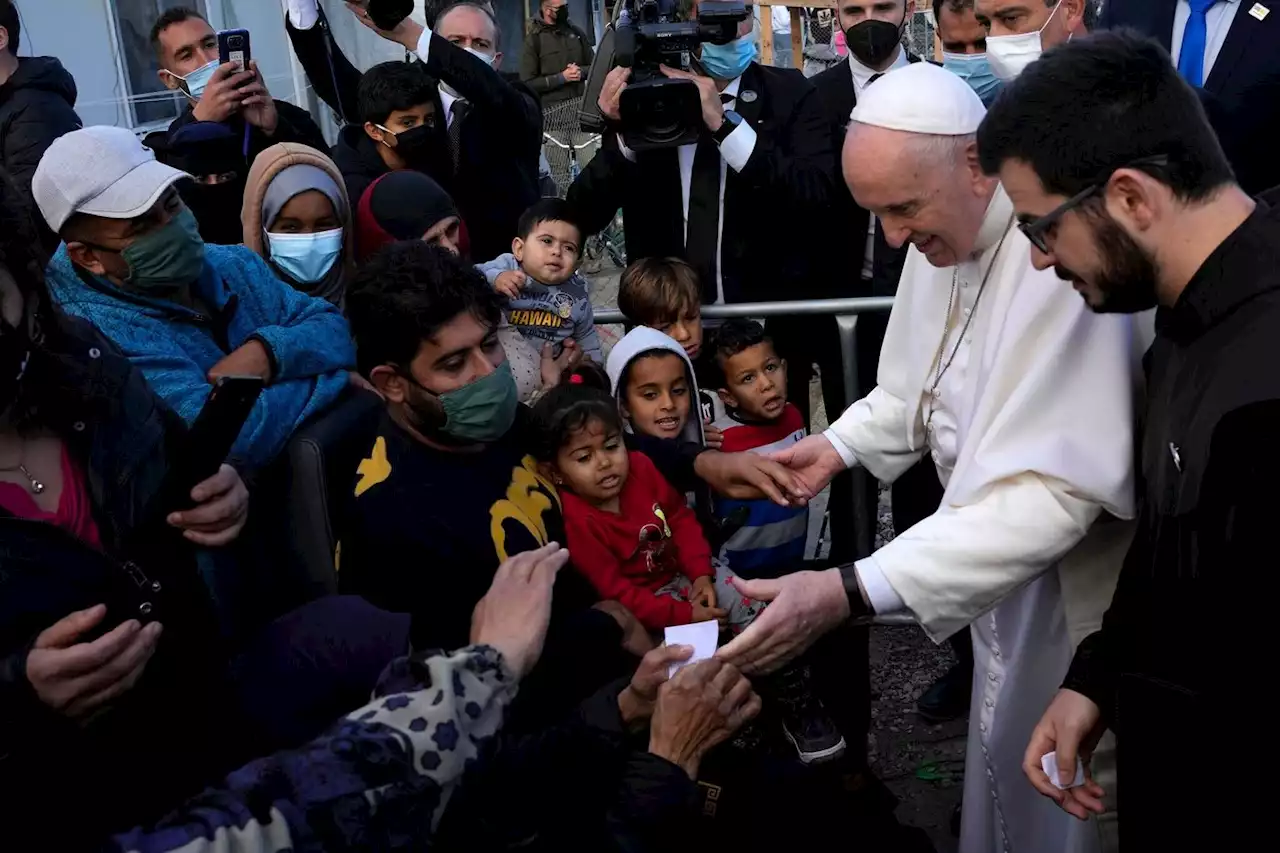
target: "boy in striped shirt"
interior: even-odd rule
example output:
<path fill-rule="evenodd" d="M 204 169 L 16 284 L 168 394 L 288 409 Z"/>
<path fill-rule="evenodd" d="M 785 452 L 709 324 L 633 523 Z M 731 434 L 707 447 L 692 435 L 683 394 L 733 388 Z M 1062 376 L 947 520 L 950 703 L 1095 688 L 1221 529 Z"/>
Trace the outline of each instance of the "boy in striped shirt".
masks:
<path fill-rule="evenodd" d="M 722 453 L 749 451 L 767 455 L 791 446 L 806 437 L 804 420 L 798 409 L 787 401 L 786 362 L 777 355 L 772 341 L 758 322 L 747 320 L 729 320 L 715 330 L 709 355 L 716 375 L 716 387 L 727 412 L 712 425 L 723 433 Z M 745 501 L 719 497 L 715 499 L 715 514 L 722 520 L 742 507 L 747 507 L 747 521 L 725 544 L 720 554 L 734 572 L 747 578 L 774 577 L 797 568 L 804 556 L 808 527 L 808 512 L 806 507 L 783 507 L 767 500 Z"/>

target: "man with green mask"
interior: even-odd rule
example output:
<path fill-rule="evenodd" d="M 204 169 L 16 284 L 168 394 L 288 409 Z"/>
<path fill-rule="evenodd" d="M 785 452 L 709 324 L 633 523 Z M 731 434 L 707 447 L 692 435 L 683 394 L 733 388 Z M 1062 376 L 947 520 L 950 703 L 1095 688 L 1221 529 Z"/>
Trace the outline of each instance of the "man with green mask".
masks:
<path fill-rule="evenodd" d="M 204 245 L 194 218 L 173 185 L 190 176 L 164 165 L 129 130 L 94 126 L 70 133 L 55 142 L 43 156 L 32 182 L 33 197 L 49 227 L 64 240 L 46 272 L 52 299 L 66 312 L 95 324 L 140 368 L 157 395 L 189 423 L 198 415 L 218 375 L 259 375 L 268 383 L 231 453 L 233 458 L 252 469 L 273 459 L 298 425 L 332 403 L 347 386 L 355 355 L 347 324 L 335 306 L 281 285 L 270 268 L 255 253 L 243 247 Z"/>

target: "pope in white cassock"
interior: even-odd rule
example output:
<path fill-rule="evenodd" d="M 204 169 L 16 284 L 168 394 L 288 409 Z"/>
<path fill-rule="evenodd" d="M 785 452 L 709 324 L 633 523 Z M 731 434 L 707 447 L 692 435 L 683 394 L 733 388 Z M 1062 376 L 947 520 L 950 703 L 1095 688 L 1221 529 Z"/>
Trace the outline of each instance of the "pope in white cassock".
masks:
<path fill-rule="evenodd" d="M 860 465 L 883 482 L 891 482 L 928 453 L 946 490 L 940 509 L 867 558 L 849 567 L 739 584 L 743 593 L 772 602 L 753 626 L 719 652 L 749 673 L 773 671 L 844 619 L 906 611 L 937 641 L 970 627 L 976 660 L 963 800 L 961 853 L 1092 853 L 1100 848 L 1097 825 L 1074 820 L 1036 792 L 1020 770 L 1025 744 L 1065 674 L 1077 641 L 1100 625 L 1127 547 L 1133 514 L 1133 394 L 1130 317 L 1095 314 L 1050 271 L 1036 271 L 1004 190 L 979 169 L 974 135 L 986 111 L 978 97 L 959 76 L 924 62 L 890 72 L 867 89 L 853 112 L 843 154 L 844 175 L 858 203 L 879 216 L 890 244 L 912 243 L 884 340 L 876 388 L 846 411 L 828 430 L 775 457 L 800 475 L 814 495 L 844 468 Z"/>

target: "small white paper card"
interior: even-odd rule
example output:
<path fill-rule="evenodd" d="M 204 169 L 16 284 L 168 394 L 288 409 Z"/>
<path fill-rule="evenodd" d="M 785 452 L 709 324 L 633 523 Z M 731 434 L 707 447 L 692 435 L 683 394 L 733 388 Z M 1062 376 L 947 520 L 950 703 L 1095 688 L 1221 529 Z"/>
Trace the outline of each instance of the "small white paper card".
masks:
<path fill-rule="evenodd" d="M 1084 784 L 1085 778 L 1083 762 L 1077 756 L 1075 777 L 1071 785 L 1063 786 L 1059 780 L 1059 770 L 1055 752 L 1051 752 L 1044 755 L 1041 760 L 1042 767 L 1052 784 L 1060 790 L 1078 787 Z"/>
<path fill-rule="evenodd" d="M 668 646 L 680 645 L 693 646 L 694 652 L 688 661 L 674 663 L 669 666 L 669 677 L 674 676 L 681 668 L 713 657 L 718 647 L 720 627 L 716 619 L 690 624 L 665 628 L 664 643 Z"/>

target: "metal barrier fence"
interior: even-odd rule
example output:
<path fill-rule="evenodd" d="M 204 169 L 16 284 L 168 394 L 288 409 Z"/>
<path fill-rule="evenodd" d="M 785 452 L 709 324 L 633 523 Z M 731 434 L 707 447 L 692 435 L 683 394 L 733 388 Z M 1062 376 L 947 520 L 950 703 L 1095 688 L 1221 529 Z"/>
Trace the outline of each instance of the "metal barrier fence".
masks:
<path fill-rule="evenodd" d="M 856 341 L 858 314 L 889 311 L 894 301 L 891 296 L 822 300 L 800 300 L 789 302 L 745 303 L 702 307 L 702 317 L 708 319 L 789 317 L 800 316 L 835 316 L 839 338 L 846 398 L 851 403 L 863 397 L 857 381 L 858 371 Z M 859 557 L 865 557 L 873 551 L 876 507 L 867 505 L 865 479 L 869 475 L 860 466 L 851 471 L 850 486 L 853 491 L 855 538 Z M 625 323 L 626 319 L 618 310 L 596 310 L 595 323 L 604 325 Z M 829 420 L 833 420 L 841 413 L 828 413 Z M 833 526 L 838 520 L 832 519 Z"/>

